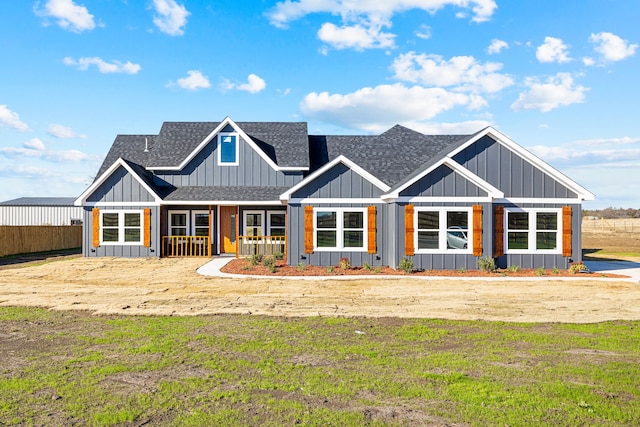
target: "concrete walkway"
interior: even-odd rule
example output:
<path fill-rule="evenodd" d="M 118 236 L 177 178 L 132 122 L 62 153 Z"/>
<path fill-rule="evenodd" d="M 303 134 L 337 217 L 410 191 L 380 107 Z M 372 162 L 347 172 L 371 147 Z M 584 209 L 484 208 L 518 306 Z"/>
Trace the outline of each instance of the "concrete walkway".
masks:
<path fill-rule="evenodd" d="M 600 260 L 598 261 L 584 261 L 585 265 L 589 268 L 589 270 L 595 273 L 606 273 L 630 276 L 633 281 L 640 283 L 640 262 L 624 261 Z"/>
<path fill-rule="evenodd" d="M 592 273 L 608 273 L 629 276 L 629 278 L 620 279 L 610 278 L 601 278 L 596 274 L 580 274 L 575 277 L 542 276 L 533 278 L 529 277 L 493 277 L 489 280 L 523 281 L 538 280 L 573 280 L 596 279 L 606 281 L 628 281 L 640 283 L 640 263 L 628 261 L 585 261 L 585 263 Z M 197 269 L 197 271 L 200 275 L 233 278 L 271 278 L 297 280 L 338 280 L 371 279 L 391 278 L 398 279 L 406 279 L 408 276 L 359 275 L 353 276 L 278 276 L 277 274 L 268 276 L 243 274 L 231 274 L 220 271 L 222 267 L 235 258 L 231 257 L 218 257 L 213 259 L 208 263 Z M 438 277 L 430 276 L 411 276 L 411 278 L 427 280 L 460 280 L 460 277 L 450 276 L 442 276 Z M 486 281 L 488 277 L 465 277 L 464 280 L 479 280 Z"/>

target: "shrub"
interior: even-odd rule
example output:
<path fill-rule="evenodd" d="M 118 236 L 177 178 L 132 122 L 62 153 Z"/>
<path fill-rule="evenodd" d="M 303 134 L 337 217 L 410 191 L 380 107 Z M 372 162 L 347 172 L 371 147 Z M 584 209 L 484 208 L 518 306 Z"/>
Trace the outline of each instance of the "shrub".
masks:
<path fill-rule="evenodd" d="M 495 261 L 494 258 L 490 257 L 483 257 L 479 259 L 478 260 L 477 265 L 479 270 L 487 272 L 494 272 L 496 269 Z"/>
<path fill-rule="evenodd" d="M 554 266 L 553 270 L 552 268 L 552 273 L 557 275 L 558 273 L 559 275 L 560 271 L 557 266 Z"/>
<path fill-rule="evenodd" d="M 253 266 L 255 266 L 262 262 L 263 258 L 263 255 L 261 254 L 254 254 L 249 257 L 249 263 Z"/>
<path fill-rule="evenodd" d="M 408 274 L 412 272 L 413 270 L 413 262 L 414 261 L 409 258 L 403 258 L 399 263 L 399 268 Z"/>
<path fill-rule="evenodd" d="M 461 267 L 457 269 L 458 273 L 463 274 L 466 272 L 466 269 L 462 267 Z"/>
<path fill-rule="evenodd" d="M 263 266 L 267 267 L 267 268 L 271 269 L 271 267 L 275 267 L 276 261 L 274 257 L 264 257 L 262 261 Z"/>
<path fill-rule="evenodd" d="M 369 271 L 373 270 L 372 269 L 371 265 L 369 263 L 365 262 L 363 265 L 363 269 Z"/>
<path fill-rule="evenodd" d="M 276 260 L 283 260 L 284 258 L 284 253 L 280 252 L 275 252 L 274 255 L 273 255 Z"/>
<path fill-rule="evenodd" d="M 575 274 L 580 273 L 584 271 L 588 271 L 588 267 L 583 263 L 581 262 L 577 262 L 570 265 L 569 270 L 570 273 Z"/>
<path fill-rule="evenodd" d="M 545 271 L 543 267 L 540 267 L 536 269 L 536 274 L 539 276 L 543 276 L 545 275 Z"/>
<path fill-rule="evenodd" d="M 374 269 L 373 267 L 373 272 L 377 274 L 381 273 L 382 270 L 381 267 L 375 267 Z"/>
<path fill-rule="evenodd" d="M 339 267 L 345 270 L 349 269 L 351 266 L 349 258 L 345 257 L 344 257 L 339 260 Z"/>
<path fill-rule="evenodd" d="M 299 271 L 304 271 L 306 266 L 304 263 L 300 262 L 297 267 Z"/>
<path fill-rule="evenodd" d="M 334 271 L 334 266 L 328 266 L 327 268 L 327 272 L 329 273 L 333 273 Z"/>
<path fill-rule="evenodd" d="M 508 267 L 508 271 L 513 273 L 517 273 L 520 269 L 521 268 L 517 265 L 511 265 Z"/>

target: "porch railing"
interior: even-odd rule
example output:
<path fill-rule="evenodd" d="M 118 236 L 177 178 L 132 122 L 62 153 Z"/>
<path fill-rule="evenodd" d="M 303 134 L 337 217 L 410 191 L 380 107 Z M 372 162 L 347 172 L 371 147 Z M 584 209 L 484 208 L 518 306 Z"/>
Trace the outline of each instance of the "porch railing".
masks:
<path fill-rule="evenodd" d="M 240 257 L 250 256 L 255 254 L 270 255 L 280 254 L 285 255 L 287 246 L 286 243 L 286 236 L 239 236 L 237 243 L 237 256 Z"/>
<path fill-rule="evenodd" d="M 162 241 L 162 257 L 209 257 L 211 256 L 208 236 L 163 236 Z"/>

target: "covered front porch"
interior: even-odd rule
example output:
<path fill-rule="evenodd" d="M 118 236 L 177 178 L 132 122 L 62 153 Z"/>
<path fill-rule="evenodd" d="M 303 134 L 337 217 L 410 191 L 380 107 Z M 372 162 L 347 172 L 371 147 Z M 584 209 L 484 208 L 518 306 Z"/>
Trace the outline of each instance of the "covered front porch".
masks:
<path fill-rule="evenodd" d="M 238 257 L 244 257 L 256 254 L 268 255 L 287 254 L 287 222 L 286 207 L 282 206 L 228 205 L 184 206 L 165 206 L 162 210 L 161 220 L 163 233 L 161 237 L 161 257 L 209 257 L 226 254 Z"/>

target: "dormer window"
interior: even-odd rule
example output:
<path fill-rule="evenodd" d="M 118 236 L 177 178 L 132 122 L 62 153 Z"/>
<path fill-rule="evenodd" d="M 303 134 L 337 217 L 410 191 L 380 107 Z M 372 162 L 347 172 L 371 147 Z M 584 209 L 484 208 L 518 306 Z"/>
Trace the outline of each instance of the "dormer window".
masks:
<path fill-rule="evenodd" d="M 237 133 L 220 133 L 218 136 L 218 154 L 219 165 L 238 165 L 239 150 L 238 137 Z"/>

